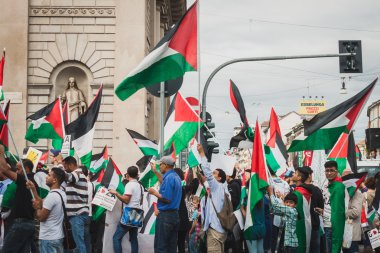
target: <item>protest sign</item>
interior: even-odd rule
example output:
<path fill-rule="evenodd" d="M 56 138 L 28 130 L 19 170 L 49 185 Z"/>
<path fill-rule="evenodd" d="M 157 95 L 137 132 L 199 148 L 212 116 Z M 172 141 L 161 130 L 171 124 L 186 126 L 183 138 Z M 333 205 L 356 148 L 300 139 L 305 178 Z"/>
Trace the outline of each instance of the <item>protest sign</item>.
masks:
<path fill-rule="evenodd" d="M 33 164 L 33 172 L 35 172 L 39 161 L 42 155 L 42 152 L 32 147 L 30 147 L 27 152 L 26 157 L 26 159 L 29 159 Z"/>
<path fill-rule="evenodd" d="M 374 249 L 380 246 L 380 235 L 379 230 L 375 228 L 376 229 L 373 229 L 367 232 L 368 233 L 368 237 L 370 241 L 372 248 Z"/>
<path fill-rule="evenodd" d="M 112 211 L 113 207 L 114 207 L 117 199 L 116 200 L 116 196 L 115 196 L 109 192 L 107 188 L 103 187 L 100 187 L 94 197 L 92 204 L 97 205 L 104 208 L 109 211 Z"/>

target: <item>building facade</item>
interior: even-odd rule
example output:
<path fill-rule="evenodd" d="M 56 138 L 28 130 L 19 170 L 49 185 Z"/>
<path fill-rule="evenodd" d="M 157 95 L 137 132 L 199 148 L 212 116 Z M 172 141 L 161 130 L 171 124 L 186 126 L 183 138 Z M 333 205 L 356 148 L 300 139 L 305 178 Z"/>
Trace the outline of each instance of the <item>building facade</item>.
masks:
<path fill-rule="evenodd" d="M 123 103 L 114 94 L 114 90 L 124 78 L 144 57 L 148 53 L 171 26 L 177 22 L 186 9 L 186 1 L 170 0 L 38 0 L 20 1 L 0 0 L 0 5 L 8 8 L 0 17 L 0 47 L 6 48 L 6 63 L 4 71 L 4 83 L 5 97 L 11 99 L 10 116 L 10 125 L 17 146 L 20 151 L 26 146 L 33 146 L 45 150 L 49 148 L 51 142 L 42 140 L 35 144 L 24 141 L 24 136 L 29 123 L 25 118 L 50 103 L 63 94 L 68 84 L 68 77 L 75 77 L 78 87 L 82 92 L 88 106 L 102 83 L 104 84 L 103 96 L 93 144 L 95 152 L 100 151 L 106 144 L 116 163 L 123 167 L 131 165 L 142 155 L 127 133 L 126 128 L 132 129 L 155 140 L 159 139 L 159 101 L 144 89 L 139 91 Z"/>

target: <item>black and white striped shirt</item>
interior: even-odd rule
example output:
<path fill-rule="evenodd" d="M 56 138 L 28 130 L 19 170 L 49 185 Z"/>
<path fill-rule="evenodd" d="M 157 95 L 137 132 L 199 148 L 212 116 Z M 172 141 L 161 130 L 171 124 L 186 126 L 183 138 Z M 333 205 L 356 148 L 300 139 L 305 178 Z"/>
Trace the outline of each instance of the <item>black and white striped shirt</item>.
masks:
<path fill-rule="evenodd" d="M 87 180 L 81 169 L 77 169 L 72 172 L 67 174 L 67 184 L 66 189 L 67 201 L 66 208 L 67 216 L 74 216 L 86 213 L 89 214 L 88 201 L 88 189 Z"/>

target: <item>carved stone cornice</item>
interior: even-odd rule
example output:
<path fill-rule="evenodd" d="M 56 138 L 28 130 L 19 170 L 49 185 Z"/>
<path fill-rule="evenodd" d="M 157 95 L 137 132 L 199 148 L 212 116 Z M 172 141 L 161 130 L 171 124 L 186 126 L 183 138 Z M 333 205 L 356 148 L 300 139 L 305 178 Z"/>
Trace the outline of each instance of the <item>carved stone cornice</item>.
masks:
<path fill-rule="evenodd" d="M 70 17 L 115 17 L 115 7 L 54 7 L 46 6 L 44 7 L 31 7 L 29 10 L 29 16 L 38 17 L 48 17 L 52 16 L 63 17 L 67 16 Z"/>

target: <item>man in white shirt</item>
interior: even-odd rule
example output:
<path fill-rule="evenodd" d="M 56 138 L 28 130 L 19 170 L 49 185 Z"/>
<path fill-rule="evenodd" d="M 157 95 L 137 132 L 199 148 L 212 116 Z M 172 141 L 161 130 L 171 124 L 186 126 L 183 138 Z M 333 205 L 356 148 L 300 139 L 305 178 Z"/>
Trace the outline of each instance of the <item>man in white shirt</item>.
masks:
<path fill-rule="evenodd" d="M 204 174 L 210 187 L 210 191 L 211 197 L 203 198 L 201 204 L 202 213 L 202 217 L 204 221 L 204 225 L 203 229 L 207 234 L 207 248 L 209 253 L 220 253 L 224 252 L 224 244 L 227 238 L 227 233 L 222 227 L 216 212 L 220 212 L 223 207 L 225 193 L 229 195 L 226 183 L 226 175 L 224 171 L 220 169 L 216 169 L 213 171 L 211 171 L 210 166 L 205 155 L 203 147 L 199 143 L 197 147 L 199 153 L 201 157 L 201 166 Z"/>
<path fill-rule="evenodd" d="M 50 187 L 50 191 L 44 200 L 40 198 L 36 190 L 35 186 L 31 181 L 27 181 L 27 187 L 31 189 L 35 198 L 33 201 L 33 207 L 36 211 L 36 217 L 40 222 L 39 240 L 41 253 L 63 253 L 63 241 L 64 235 L 63 231 L 64 207 L 66 200 L 66 193 L 60 189 L 62 183 L 65 179 L 65 172 L 60 168 L 54 166 L 46 177 L 46 185 Z"/>
<path fill-rule="evenodd" d="M 129 182 L 125 186 L 124 194 L 122 195 L 114 190 L 110 188 L 109 192 L 115 195 L 119 200 L 123 202 L 123 213 L 125 207 L 135 208 L 142 209 L 143 187 L 139 184 L 137 180 L 138 176 L 138 169 L 136 166 L 132 166 L 127 169 L 126 177 Z M 131 245 L 131 253 L 138 253 L 138 241 L 137 237 L 138 231 L 138 227 L 127 226 L 119 223 L 117 227 L 116 231 L 113 237 L 113 245 L 115 253 L 122 253 L 122 248 L 121 243 L 124 236 L 128 231 Z"/>

